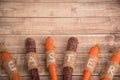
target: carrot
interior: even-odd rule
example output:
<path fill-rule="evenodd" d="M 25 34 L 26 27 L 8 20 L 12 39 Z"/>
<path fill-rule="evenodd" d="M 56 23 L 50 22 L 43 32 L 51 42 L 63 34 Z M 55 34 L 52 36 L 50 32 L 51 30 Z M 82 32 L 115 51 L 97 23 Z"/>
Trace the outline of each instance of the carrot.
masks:
<path fill-rule="evenodd" d="M 63 80 L 72 80 L 72 75 L 75 65 L 77 53 L 76 53 L 78 42 L 78 41 L 76 37 L 70 37 L 68 41 L 66 50 L 64 54 L 64 58 L 63 71 Z"/>
<path fill-rule="evenodd" d="M 84 75 L 83 76 L 82 80 L 89 80 L 92 73 L 96 65 L 99 52 L 100 51 L 98 46 L 96 45 L 92 47 L 89 52 L 88 55 L 87 59 L 88 59 L 85 65 Z"/>
<path fill-rule="evenodd" d="M 50 79 L 53 80 L 58 80 L 57 72 L 56 65 L 55 54 L 54 50 L 54 46 L 53 41 L 51 37 L 48 37 L 45 42 L 46 55 L 47 61 L 47 66 L 49 70 L 50 75 Z"/>
<path fill-rule="evenodd" d="M 116 51 L 112 56 L 109 63 L 107 64 L 102 74 L 101 79 L 102 80 L 112 80 L 114 76 L 114 75 L 117 71 L 119 67 L 120 59 L 120 51 Z"/>
<path fill-rule="evenodd" d="M 36 51 L 36 47 L 35 40 L 31 38 L 27 38 L 25 41 L 26 55 L 26 57 L 28 65 L 28 70 L 31 76 L 31 80 L 40 80 L 39 76 L 38 67 L 37 55 Z"/>
<path fill-rule="evenodd" d="M 17 74 L 14 74 L 11 80 L 20 80 L 20 78 L 19 74 L 15 73 Z"/>
<path fill-rule="evenodd" d="M 20 80 L 20 77 L 14 62 L 12 57 L 10 53 L 6 51 L 3 51 L 1 57 L 2 63 L 3 61 L 3 66 L 6 70 L 6 71 L 8 74 L 10 78 L 10 80 Z"/>
<path fill-rule="evenodd" d="M 50 37 L 48 37 L 45 42 L 45 45 L 46 51 L 53 51 L 54 49 L 53 39 Z"/>

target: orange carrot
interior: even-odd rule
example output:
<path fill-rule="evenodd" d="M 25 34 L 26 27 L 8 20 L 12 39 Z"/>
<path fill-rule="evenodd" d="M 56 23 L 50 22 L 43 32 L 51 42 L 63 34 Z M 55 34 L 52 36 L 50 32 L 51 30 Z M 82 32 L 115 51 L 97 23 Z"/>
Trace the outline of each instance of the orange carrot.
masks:
<path fill-rule="evenodd" d="M 10 74 L 10 72 L 12 72 L 12 74 L 8 76 L 10 76 L 10 80 L 20 80 L 20 76 L 19 76 L 19 73 L 15 71 L 15 72 L 12 70 L 14 68 L 14 70 L 17 68 L 13 64 L 16 64 L 13 61 L 11 54 L 9 52 L 4 51 L 2 52 L 1 59 L 2 60 L 3 64 L 7 63 L 7 65 L 10 64 L 10 66 L 7 67 L 6 66 L 3 67 L 7 70 L 9 69 L 9 71 L 7 71 L 8 74 Z M 11 65 L 9 62 L 12 61 Z M 14 63 L 12 64 L 12 63 Z M 10 68 L 11 67 L 11 68 Z M 12 69 L 11 68 L 12 68 Z M 11 69 L 11 70 L 10 69 Z M 12 76 L 11 76 L 12 75 Z"/>
<path fill-rule="evenodd" d="M 53 41 L 51 37 L 48 37 L 46 40 L 45 46 L 46 50 L 46 51 L 50 51 L 54 50 L 54 48 Z"/>
<path fill-rule="evenodd" d="M 119 65 L 120 61 L 120 52 L 118 51 L 116 51 L 112 56 L 110 60 L 112 62 Z M 102 80 L 112 80 L 107 76 L 105 75 L 108 74 L 108 72 L 111 76 L 111 73 L 113 73 L 115 69 L 111 72 L 109 73 L 110 68 L 111 65 L 108 66 L 107 64 L 108 67 L 107 70 L 104 75 L 106 76 L 102 76 L 101 79 Z M 114 76 L 113 74 L 112 78 Z M 119 66 L 118 65 L 118 67 L 119 67 Z M 105 69 L 106 69 L 106 68 L 105 67 Z M 112 67 L 112 69 L 113 69 L 113 68 Z M 116 69 L 116 71 L 117 71 L 117 70 Z"/>
<path fill-rule="evenodd" d="M 57 72 L 56 67 L 55 60 L 55 56 L 53 55 L 54 51 L 54 47 L 52 38 L 48 37 L 45 42 L 45 46 L 46 52 L 48 56 L 47 55 L 48 59 L 47 61 L 48 63 L 48 67 L 50 75 L 51 80 L 58 80 Z M 53 59 L 54 59 L 54 60 L 53 61 Z"/>
<path fill-rule="evenodd" d="M 100 50 L 98 46 L 96 45 L 94 46 L 90 49 L 90 50 L 88 54 L 88 56 L 91 56 L 97 59 L 98 57 L 99 52 Z M 92 73 L 93 72 L 88 69 L 85 69 L 84 71 L 84 75 L 82 80 L 89 80 L 90 77 Z M 89 68 L 94 67 L 91 65 L 93 65 L 93 64 L 95 61 L 93 58 L 90 62 L 90 57 L 88 57 L 88 60 L 86 65 L 84 65 L 88 68 Z M 94 66 L 95 68 L 96 65 Z M 93 70 L 95 69 L 93 68 Z"/>

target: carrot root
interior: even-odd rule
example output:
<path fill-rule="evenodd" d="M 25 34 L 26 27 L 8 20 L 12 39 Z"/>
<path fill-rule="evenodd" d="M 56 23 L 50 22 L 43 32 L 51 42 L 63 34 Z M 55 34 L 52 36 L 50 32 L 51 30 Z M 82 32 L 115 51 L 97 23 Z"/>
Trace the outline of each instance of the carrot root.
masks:
<path fill-rule="evenodd" d="M 48 68 L 49 70 L 51 80 L 58 80 L 57 71 L 56 69 L 56 65 L 54 64 L 50 64 Z"/>
<path fill-rule="evenodd" d="M 98 61 L 99 54 L 100 50 L 98 46 L 99 45 L 96 45 L 92 47 L 89 51 L 88 56 L 89 54 L 88 59 L 85 65 L 85 67 L 84 74 L 82 80 L 89 80 L 91 75 L 93 72 Z"/>
<path fill-rule="evenodd" d="M 83 79 L 81 80 L 89 80 L 90 76 L 91 76 L 91 72 L 87 70 L 85 70 L 84 73 Z"/>
<path fill-rule="evenodd" d="M 20 80 L 20 78 L 19 73 L 18 75 L 17 73 L 13 75 L 12 80 Z"/>
<path fill-rule="evenodd" d="M 63 70 L 63 80 L 72 80 L 72 78 L 73 68 L 71 67 L 64 67 Z"/>

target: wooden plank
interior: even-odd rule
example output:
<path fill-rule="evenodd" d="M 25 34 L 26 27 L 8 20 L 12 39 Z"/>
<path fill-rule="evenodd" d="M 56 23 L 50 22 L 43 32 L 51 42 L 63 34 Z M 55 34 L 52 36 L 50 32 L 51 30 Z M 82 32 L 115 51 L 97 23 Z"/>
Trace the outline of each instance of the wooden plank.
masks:
<path fill-rule="evenodd" d="M 26 2 L 38 2 L 36 3 L 41 2 L 118 2 L 118 0 L 0 0 L 2 2 L 19 2 L 17 3 Z"/>
<path fill-rule="evenodd" d="M 0 21 L 0 34 L 9 34 L 20 35 L 24 34 L 23 35 L 27 34 L 42 35 L 40 34 L 47 35 L 49 34 L 54 35 L 59 34 L 63 35 L 64 34 L 68 35 L 72 34 L 76 35 L 85 34 L 98 34 L 105 33 L 103 34 L 110 33 L 120 33 L 120 29 L 119 27 L 120 23 L 119 20 L 120 22 L 120 17 L 107 17 L 103 18 L 1 18 Z"/>
<path fill-rule="evenodd" d="M 50 80 L 50 77 L 48 76 L 40 76 L 40 79 L 43 80 Z M 73 80 L 81 80 L 82 78 L 82 76 L 73 76 Z M 91 80 L 99 80 L 99 76 L 91 76 Z M 30 77 L 21 77 L 21 80 L 30 80 Z M 8 80 L 8 77 L 0 77 L 1 80 Z M 120 78 L 120 77 L 114 77 L 114 80 L 119 80 Z M 60 77 L 59 75 L 58 79 L 61 80 L 63 80 L 61 75 Z"/>
<path fill-rule="evenodd" d="M 116 16 L 120 16 L 120 12 L 119 3 L 96 3 L 98 4 L 94 3 L 1 3 L 0 6 L 0 17 L 101 17 Z"/>
<path fill-rule="evenodd" d="M 27 66 L 26 63 L 27 65 L 25 58 L 25 54 L 12 54 L 12 56 L 13 56 L 16 63 L 21 76 L 28 76 Z M 104 68 L 106 64 L 106 63 L 109 59 L 111 55 L 112 54 L 106 53 L 102 54 L 101 52 L 99 59 L 99 61 L 93 74 L 94 75 L 100 75 L 101 72 Z M 83 73 L 84 66 L 83 66 L 85 61 L 85 57 L 87 54 L 82 53 L 78 53 L 77 56 L 77 60 L 76 65 L 74 70 L 73 75 L 82 75 Z M 45 55 L 44 53 L 42 54 L 38 54 L 38 58 L 39 62 L 38 61 L 39 65 L 39 74 L 42 75 L 49 75 L 48 71 L 45 64 Z M 62 71 L 63 59 L 63 54 L 57 54 L 57 67 L 58 75 L 62 75 Z M 1 67 L 0 68 L 0 75 L 2 76 L 6 76 L 6 74 L 3 68 Z M 118 73 L 117 71 L 116 75 L 120 75 L 120 71 L 118 69 Z M 2 65 L 2 63 L 0 63 L 0 65 Z"/>
<path fill-rule="evenodd" d="M 112 48 L 108 48 L 110 47 L 108 46 L 113 47 L 109 45 L 113 44 L 114 42 L 115 44 L 114 40 L 114 35 L 0 35 L 0 42 L 5 42 L 6 44 L 7 49 L 12 53 L 25 53 L 25 51 L 24 42 L 26 38 L 31 37 L 35 39 L 37 48 L 37 53 L 44 53 L 44 47 L 45 39 L 49 36 L 51 36 L 54 40 L 55 48 L 57 53 L 63 53 L 65 50 L 67 45 L 67 41 L 69 37 L 74 36 L 78 38 L 79 43 L 77 52 L 84 52 L 88 51 L 90 47 L 98 43 L 101 49 L 101 52 L 110 52 L 108 51 Z M 119 46 L 118 42 L 119 43 L 118 41 L 116 44 L 117 45 Z"/>

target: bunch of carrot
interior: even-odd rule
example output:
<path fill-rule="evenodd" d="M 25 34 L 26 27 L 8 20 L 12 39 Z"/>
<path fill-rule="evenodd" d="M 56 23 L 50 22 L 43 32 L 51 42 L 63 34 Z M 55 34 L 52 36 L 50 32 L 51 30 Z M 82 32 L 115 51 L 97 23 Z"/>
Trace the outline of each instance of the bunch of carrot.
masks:
<path fill-rule="evenodd" d="M 15 63 L 10 53 L 5 49 L 3 49 L 1 56 L 1 61 L 2 59 L 3 66 L 8 74 L 10 78 L 10 80 L 20 80 L 20 77 Z"/>
<path fill-rule="evenodd" d="M 50 37 L 48 37 L 45 41 L 46 57 L 47 61 L 47 66 L 49 70 L 50 75 L 50 79 L 53 80 L 58 80 L 57 72 L 56 65 L 56 58 L 55 54 L 54 49 L 53 39 Z"/>
<path fill-rule="evenodd" d="M 78 42 L 77 38 L 73 37 L 69 38 L 65 54 L 64 58 L 63 73 L 63 80 L 72 80 L 72 74 L 74 69 L 76 58 L 76 53 Z M 26 52 L 28 56 L 28 66 L 30 74 L 32 79 L 30 80 L 40 80 L 39 75 L 37 59 L 36 47 L 35 40 L 31 38 L 27 38 L 25 41 Z M 46 52 L 47 66 L 49 70 L 51 80 L 58 80 L 56 64 L 56 55 L 55 53 L 53 39 L 50 37 L 48 37 L 45 41 L 45 48 Z M 89 80 L 95 68 L 98 61 L 99 54 L 100 50 L 98 45 L 95 45 L 89 50 L 88 55 L 86 58 L 87 59 L 86 61 L 85 68 L 83 74 L 84 74 L 82 80 Z M 3 66 L 8 74 L 10 78 L 10 80 L 20 80 L 20 77 L 16 66 L 10 53 L 5 49 L 2 50 L 1 59 L 3 63 Z M 120 51 L 116 51 L 112 56 L 109 62 L 106 66 L 101 76 L 100 80 L 112 80 L 119 67 L 120 59 Z M 30 67 L 30 63 L 33 66 L 31 67 Z M 32 62 L 29 62 L 30 61 Z"/>
<path fill-rule="evenodd" d="M 93 72 L 97 63 L 98 55 L 100 51 L 99 47 L 96 45 L 92 47 L 89 52 L 87 58 L 84 71 L 84 75 L 82 79 L 83 80 L 89 80 L 91 75 Z"/>

